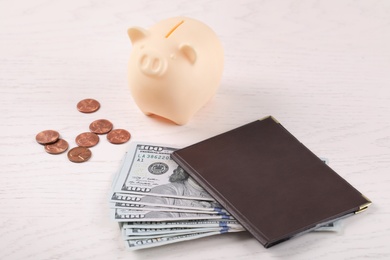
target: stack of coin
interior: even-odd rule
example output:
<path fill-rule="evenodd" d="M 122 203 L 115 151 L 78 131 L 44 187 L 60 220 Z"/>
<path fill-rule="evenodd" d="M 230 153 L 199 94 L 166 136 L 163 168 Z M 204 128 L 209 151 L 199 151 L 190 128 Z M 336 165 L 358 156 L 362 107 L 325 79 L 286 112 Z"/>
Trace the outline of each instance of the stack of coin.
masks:
<path fill-rule="evenodd" d="M 47 153 L 54 154 L 59 154 L 65 152 L 68 148 L 69 147 L 68 142 L 63 139 L 60 139 L 60 135 L 57 131 L 53 130 L 45 130 L 43 131 L 42 131 L 36 135 L 36 141 L 40 144 L 44 145 L 44 148 Z"/>
<path fill-rule="evenodd" d="M 121 144 L 125 143 L 130 139 L 131 135 L 126 129 L 113 129 L 113 125 L 108 119 L 99 119 L 92 122 L 89 126 L 90 132 L 85 132 L 78 135 L 75 140 L 78 146 L 69 150 L 67 155 L 69 160 L 72 162 L 79 163 L 87 161 L 91 158 L 92 154 L 91 150 L 89 148 L 98 144 L 100 139 L 99 135 L 107 134 L 107 140 L 113 144 Z M 37 142 L 45 146 L 45 151 L 51 154 L 59 154 L 64 152 L 68 149 L 69 145 L 64 139 L 60 139 L 60 136 L 58 132 L 54 130 L 46 130 L 37 134 L 36 139 Z M 78 111 L 84 113 L 92 113 L 96 111 L 100 108 L 100 104 L 97 100 L 88 98 L 89 99 L 84 99 L 77 103 L 77 107 Z"/>

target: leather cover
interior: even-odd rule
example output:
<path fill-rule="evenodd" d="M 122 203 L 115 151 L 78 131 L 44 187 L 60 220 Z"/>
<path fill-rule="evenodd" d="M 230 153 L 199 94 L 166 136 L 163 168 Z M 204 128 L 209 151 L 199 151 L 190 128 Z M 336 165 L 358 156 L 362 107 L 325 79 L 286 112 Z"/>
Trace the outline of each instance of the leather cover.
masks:
<path fill-rule="evenodd" d="M 299 234 L 314 228 L 322 224 L 358 211 L 361 205 L 367 205 L 371 202 L 322 161 L 300 142 L 272 117 L 267 117 L 187 147 L 173 152 L 172 158 L 198 182 L 266 248 L 291 238 Z"/>

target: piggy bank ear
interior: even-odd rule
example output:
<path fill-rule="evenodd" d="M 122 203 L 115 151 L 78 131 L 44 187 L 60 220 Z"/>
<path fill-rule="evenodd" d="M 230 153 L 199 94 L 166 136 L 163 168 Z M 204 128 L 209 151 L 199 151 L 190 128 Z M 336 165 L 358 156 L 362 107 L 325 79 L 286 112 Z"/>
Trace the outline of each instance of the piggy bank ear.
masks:
<path fill-rule="evenodd" d="M 197 58 L 197 54 L 195 50 L 191 45 L 187 44 L 181 44 L 179 47 L 179 49 L 190 62 L 192 64 L 194 64 L 195 63 Z"/>
<path fill-rule="evenodd" d="M 134 44 L 138 41 L 142 39 L 147 37 L 149 35 L 149 31 L 146 30 L 140 27 L 132 27 L 128 29 L 127 32 L 132 43 L 133 44 Z"/>

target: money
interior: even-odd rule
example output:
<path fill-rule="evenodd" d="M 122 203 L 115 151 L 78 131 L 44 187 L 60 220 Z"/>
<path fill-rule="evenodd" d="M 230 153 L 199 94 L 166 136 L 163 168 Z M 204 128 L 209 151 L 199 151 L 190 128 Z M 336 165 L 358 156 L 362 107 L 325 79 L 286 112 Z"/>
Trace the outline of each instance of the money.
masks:
<path fill-rule="evenodd" d="M 175 211 L 153 211 L 139 210 L 119 208 L 111 208 L 111 217 L 116 221 L 121 222 L 125 222 L 138 221 L 142 219 L 144 221 L 161 221 L 184 220 L 192 220 L 215 219 L 223 219 L 225 220 L 234 218 L 229 215 L 221 214 L 193 213 L 191 212 Z"/>
<path fill-rule="evenodd" d="M 215 201 L 209 194 L 180 167 L 171 159 L 170 154 L 177 149 L 160 145 L 155 145 L 139 143 L 132 143 L 129 151 L 126 156 L 125 161 L 114 187 L 114 192 L 123 193 L 140 194 L 156 196 L 201 200 L 211 201 Z"/>
<path fill-rule="evenodd" d="M 54 130 L 46 130 L 39 132 L 36 136 L 36 141 L 40 144 L 44 144 L 42 145 L 49 144 L 56 142 L 59 138 L 59 136 L 60 136 L 58 132 Z"/>
<path fill-rule="evenodd" d="M 225 211 L 222 210 L 218 211 L 212 209 L 206 210 L 202 210 L 185 208 L 167 207 L 155 206 L 139 204 L 128 203 L 116 202 L 117 203 L 111 202 L 110 204 L 110 208 L 119 208 L 133 210 L 154 211 L 167 211 L 184 212 L 197 213 L 214 214 L 225 215 L 229 215 L 229 213 Z"/>
<path fill-rule="evenodd" d="M 54 154 L 59 154 L 65 152 L 68 148 L 69 147 L 68 142 L 63 139 L 58 139 L 55 143 L 47 144 L 44 147 L 44 148 L 47 153 Z"/>
<path fill-rule="evenodd" d="M 201 227 L 205 228 L 228 227 L 238 229 L 243 229 L 239 222 L 235 220 L 224 220 L 207 219 L 203 220 L 170 221 L 166 221 L 162 222 L 160 221 L 141 221 L 129 222 L 123 223 L 122 228 L 149 228 L 153 229 L 164 228 L 197 228 Z"/>
<path fill-rule="evenodd" d="M 219 212 L 223 211 L 222 206 L 218 203 L 214 201 L 194 200 L 169 197 L 162 197 L 138 194 L 134 194 L 118 193 L 114 192 L 110 199 L 111 202 L 128 203 L 139 205 L 148 206 L 155 206 L 167 208 L 173 208 L 194 210 L 201 211 L 212 211 Z"/>
<path fill-rule="evenodd" d="M 245 230 L 243 230 L 227 228 L 172 228 L 174 229 L 164 230 L 162 229 L 160 230 L 144 232 L 134 232 L 133 234 L 133 230 L 128 230 L 122 229 L 122 236 L 123 240 L 131 240 L 138 239 L 136 240 L 147 239 L 155 239 L 156 237 L 160 238 L 169 237 L 173 237 L 179 235 L 185 235 L 190 234 L 199 233 L 218 232 L 219 234 L 237 232 L 241 232 Z M 141 229 L 139 229 L 143 231 L 145 230 Z"/>
<path fill-rule="evenodd" d="M 78 146 L 90 148 L 88 147 L 92 147 L 98 144 L 99 140 L 99 136 L 97 134 L 90 132 L 85 132 L 78 135 L 75 140 Z"/>
<path fill-rule="evenodd" d="M 68 155 L 67 153 L 68 158 L 71 162 L 80 163 L 87 161 L 91 158 L 92 155 L 91 150 L 85 147 L 75 147 L 70 150 L 69 149 Z"/>
<path fill-rule="evenodd" d="M 233 232 L 241 232 L 245 231 L 244 227 L 217 202 L 195 181 L 180 167 L 170 158 L 170 154 L 177 149 L 168 146 L 146 143 L 132 143 L 129 150 L 125 155 L 119 169 L 113 179 L 112 189 L 109 197 L 110 213 L 111 219 L 119 223 L 123 239 L 128 249 L 134 250 L 153 247 L 215 235 Z M 340 223 L 337 221 L 333 223 L 325 223 L 316 227 L 316 231 L 340 231 Z M 324 163 L 328 163 L 328 159 L 322 159 Z"/>
<path fill-rule="evenodd" d="M 191 240 L 205 237 L 210 236 L 222 234 L 219 232 L 211 231 L 213 232 L 196 233 L 184 234 L 172 236 L 164 237 L 159 237 L 144 239 L 133 239 L 125 240 L 127 248 L 131 250 L 134 250 L 147 248 L 165 245 L 178 242 Z"/>
<path fill-rule="evenodd" d="M 153 228 L 122 228 L 122 232 L 125 239 L 130 239 L 134 237 L 140 238 L 142 235 L 143 237 L 150 236 L 170 235 L 174 234 L 175 235 L 180 234 L 204 232 L 216 231 L 222 233 L 228 231 L 233 232 L 237 232 L 244 231 L 244 229 L 227 227 L 213 227 L 205 228 L 201 227 L 187 228 L 189 227 L 182 228 L 179 227 L 175 228 L 157 228 L 159 229 Z"/>
<path fill-rule="evenodd" d="M 94 121 L 89 125 L 89 127 L 90 131 L 96 134 L 106 134 L 112 130 L 113 126 L 113 125 L 109 120 L 103 119 L 99 119 Z"/>
<path fill-rule="evenodd" d="M 108 133 L 107 138 L 108 141 L 113 144 L 122 144 L 127 142 L 131 136 L 127 130 L 123 129 L 116 129 L 112 130 L 113 124 L 109 121 L 105 119 L 100 119 L 92 122 L 89 126 L 91 132 L 85 132 L 78 135 L 75 140 L 78 146 L 68 151 L 68 159 L 72 162 L 76 162 L 78 163 L 87 161 L 91 158 L 92 154 L 91 150 L 82 148 L 89 148 L 97 145 L 99 141 L 99 136 L 96 134 L 104 134 Z M 60 154 L 66 151 L 69 147 L 68 141 L 60 138 L 60 134 L 54 130 L 45 130 L 38 133 L 35 138 L 38 143 L 44 145 L 45 152 L 52 154 Z M 100 107 L 100 103 L 93 99 L 85 99 L 78 102 L 77 107 L 78 110 L 83 113 L 91 113 L 97 111 Z"/>
<path fill-rule="evenodd" d="M 121 144 L 125 143 L 129 140 L 131 136 L 129 132 L 127 130 L 123 129 L 114 129 L 107 134 L 107 139 L 110 143 L 115 144 Z"/>
<path fill-rule="evenodd" d="M 122 234 L 124 239 L 131 239 L 135 237 L 138 238 L 144 237 L 145 238 L 150 238 L 153 236 L 169 236 L 181 234 L 197 233 L 214 231 L 222 233 L 231 232 L 237 232 L 244 231 L 244 228 L 224 227 L 207 227 L 209 228 L 201 227 L 182 227 L 160 228 L 128 228 L 122 227 Z"/>
<path fill-rule="evenodd" d="M 60 154 L 64 152 L 68 149 L 69 146 L 67 141 L 63 139 L 60 139 L 60 133 L 54 130 L 45 130 L 43 131 L 42 131 L 36 135 L 36 141 L 40 144 L 44 145 L 44 149 L 47 153 L 52 154 Z"/>
<path fill-rule="evenodd" d="M 100 104 L 97 100 L 88 98 L 89 99 L 84 99 L 78 102 L 77 107 L 78 111 L 82 112 L 83 113 L 91 113 L 96 111 L 100 108 Z"/>

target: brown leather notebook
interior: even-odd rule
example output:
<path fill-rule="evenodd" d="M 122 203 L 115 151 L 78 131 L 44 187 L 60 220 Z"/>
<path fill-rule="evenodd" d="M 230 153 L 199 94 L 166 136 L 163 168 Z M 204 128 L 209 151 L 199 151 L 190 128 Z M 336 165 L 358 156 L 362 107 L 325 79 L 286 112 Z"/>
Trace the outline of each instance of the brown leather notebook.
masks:
<path fill-rule="evenodd" d="M 355 214 L 364 210 L 372 203 L 301 143 L 278 122 L 272 116 L 253 122 L 174 152 L 171 157 L 198 182 L 263 245 L 267 248 L 301 234 L 338 219 Z"/>

